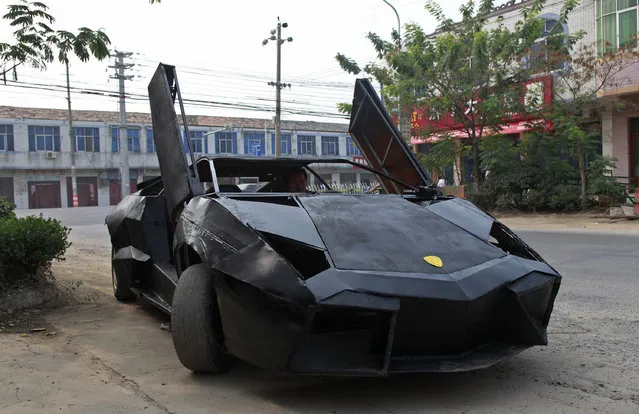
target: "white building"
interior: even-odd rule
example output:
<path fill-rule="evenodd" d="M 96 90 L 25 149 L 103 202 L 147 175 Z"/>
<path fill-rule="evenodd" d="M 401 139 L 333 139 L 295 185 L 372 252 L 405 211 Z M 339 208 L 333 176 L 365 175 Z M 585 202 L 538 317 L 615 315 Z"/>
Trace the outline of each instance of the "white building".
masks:
<path fill-rule="evenodd" d="M 625 110 L 616 110 L 610 109 L 601 114 L 601 154 L 617 158 L 617 166 L 614 174 L 620 183 L 628 184 L 630 192 L 639 187 L 639 62 L 631 65 L 616 77 L 615 81 L 598 91 L 597 95 L 599 99 L 627 104 Z M 571 12 L 562 28 L 565 33 L 576 33 L 582 31 L 586 34 L 580 41 L 582 45 L 598 45 L 600 53 L 604 50 L 613 52 L 623 46 L 632 45 L 633 40 L 639 35 L 639 8 L 636 0 L 581 0 L 578 6 Z M 512 29 L 521 16 L 522 8 L 530 5 L 531 0 L 511 0 L 495 8 L 489 18 L 488 28 L 493 28 L 500 24 Z M 544 57 L 544 38 L 559 19 L 559 14 L 565 2 L 561 0 L 548 0 L 539 16 L 544 21 L 546 32 L 536 41 L 532 48 L 531 59 Z M 550 78 L 536 83 L 540 86 L 530 91 L 552 98 L 556 92 L 552 82 L 553 74 Z M 505 135 L 518 139 L 525 130 L 521 125 L 513 125 L 505 129 Z M 420 152 L 426 152 L 428 146 L 422 138 L 414 138 L 411 143 L 418 144 Z M 445 173 L 448 182 L 459 182 L 459 178 L 453 172 L 451 167 Z M 467 171 L 472 171 L 472 160 L 468 156 L 464 161 Z"/>
<path fill-rule="evenodd" d="M 66 110 L 0 106 L 0 195 L 15 203 L 18 208 L 51 208 L 72 206 L 71 183 L 72 148 Z M 121 200 L 118 112 L 75 110 L 73 114 L 73 139 L 79 202 L 80 206 L 115 205 Z M 196 152 L 204 154 L 252 155 L 257 156 L 274 155 L 275 133 L 273 123 L 264 119 L 214 117 L 193 115 L 189 117 L 189 131 Z M 337 157 L 360 161 L 360 153 L 347 131 L 348 124 L 293 121 L 283 121 L 282 126 L 282 156 Z M 151 116 L 144 113 L 127 113 L 130 178 L 133 190 L 136 184 L 160 173 L 152 137 Z M 325 181 L 336 183 L 355 183 L 370 182 L 373 177 L 364 170 L 349 165 L 330 164 L 319 171 Z M 220 130 L 230 124 L 231 130 Z M 312 175 L 310 184 L 315 184 Z"/>
<path fill-rule="evenodd" d="M 615 81 L 598 92 L 598 98 L 604 100 L 613 100 L 627 104 L 627 109 L 618 111 L 610 109 L 601 116 L 602 154 L 615 157 L 617 161 L 617 167 L 614 173 L 619 182 L 628 184 L 631 192 L 633 187 L 639 187 L 639 63 L 635 63 L 616 76 Z M 621 47 L 628 45 L 639 35 L 639 8 L 636 0 L 582 0 L 568 17 L 568 23 L 562 27 L 565 33 L 575 33 L 583 30 L 586 34 L 580 42 L 585 45 L 597 45 L 601 54 L 603 49 L 613 52 Z M 518 2 L 511 0 L 503 6 L 497 7 L 491 17 L 491 26 L 500 21 L 511 28 L 520 17 L 521 8 L 529 4 L 529 0 Z M 559 18 L 559 14 L 564 2 L 560 0 L 548 0 L 539 18 L 544 19 L 548 30 Z"/>

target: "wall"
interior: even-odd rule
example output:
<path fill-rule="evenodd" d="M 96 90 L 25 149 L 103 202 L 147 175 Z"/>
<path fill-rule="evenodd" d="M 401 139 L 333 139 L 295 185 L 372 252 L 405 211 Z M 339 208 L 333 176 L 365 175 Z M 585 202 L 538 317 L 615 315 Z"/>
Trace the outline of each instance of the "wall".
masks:
<path fill-rule="evenodd" d="M 66 178 L 71 174 L 71 146 L 68 123 L 64 120 L 14 119 L 1 118 L 0 123 L 13 125 L 14 141 L 14 152 L 0 152 L 0 173 L 3 177 L 11 175 L 14 179 L 14 197 L 17 208 L 28 208 L 28 194 L 27 181 L 32 180 L 60 180 L 60 189 L 61 207 L 68 207 Z M 100 152 L 75 152 L 76 176 L 98 177 L 98 206 L 110 206 L 109 170 L 112 178 L 114 172 L 120 171 L 121 161 L 119 152 L 112 152 L 111 128 L 118 125 L 107 122 L 93 122 L 75 121 L 74 127 L 91 127 L 99 129 Z M 146 129 L 147 125 L 130 123 L 128 128 L 140 128 L 140 153 L 129 152 L 129 167 L 138 172 L 138 182 L 145 176 L 156 176 L 160 175 L 156 153 L 147 153 Z M 30 125 L 43 126 L 56 126 L 60 128 L 60 152 L 55 153 L 55 158 L 47 158 L 45 151 L 29 152 L 28 128 Z M 346 138 L 348 134 L 343 132 L 295 131 L 284 130 L 283 133 L 291 133 L 292 156 L 297 156 L 297 138 L 299 134 L 316 136 L 316 154 L 321 157 L 321 136 L 338 136 L 339 157 L 353 159 L 346 155 Z M 250 131 L 265 133 L 266 155 L 273 156 L 270 136 L 275 133 L 273 129 L 248 129 L 236 128 L 238 156 L 244 154 L 244 133 Z M 340 172 L 353 173 L 353 167 L 337 164 L 331 164 L 323 167 L 321 172 L 332 174 L 333 182 L 340 182 Z M 209 153 L 215 153 L 215 135 L 207 135 Z M 219 128 L 192 126 L 191 130 L 213 131 Z M 355 175 L 359 183 L 359 174 Z"/>
<path fill-rule="evenodd" d="M 568 19 L 568 29 L 569 33 L 575 33 L 583 29 L 587 34 L 581 41 L 587 44 L 596 42 L 596 26 L 594 5 L 596 0 L 582 0 L 578 6 L 573 10 Z M 500 14 L 490 18 L 490 22 L 486 28 L 496 28 L 499 22 L 497 19 L 500 15 L 504 18 L 501 20 L 505 27 L 512 30 L 517 22 L 522 19 L 521 13 L 522 7 L 515 6 Z M 561 0 L 549 0 L 546 4 L 539 17 L 558 17 L 564 2 Z"/>
<path fill-rule="evenodd" d="M 629 60 L 624 64 L 624 68 L 619 72 L 614 75 L 610 82 L 607 82 L 606 86 L 596 95 L 599 97 L 610 97 L 628 94 L 634 94 L 639 93 L 639 60 Z"/>

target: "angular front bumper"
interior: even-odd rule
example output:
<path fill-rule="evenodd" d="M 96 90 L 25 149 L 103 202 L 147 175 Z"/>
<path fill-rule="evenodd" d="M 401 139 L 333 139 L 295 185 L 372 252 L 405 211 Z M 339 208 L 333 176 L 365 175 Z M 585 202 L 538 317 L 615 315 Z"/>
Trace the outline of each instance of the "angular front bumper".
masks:
<path fill-rule="evenodd" d="M 546 328 L 560 281 L 560 277 L 536 272 L 532 272 L 509 284 L 473 300 L 459 301 L 413 298 L 380 298 L 368 300 L 371 305 L 385 300 L 385 308 L 355 307 L 343 306 L 350 302 L 360 306 L 366 302 L 367 295 L 346 291 L 336 297 L 316 313 L 310 330 L 295 350 L 288 371 L 293 373 L 306 374 L 385 376 L 391 373 L 410 372 L 439 372 L 466 371 L 484 368 L 533 346 L 547 344 Z"/>
<path fill-rule="evenodd" d="M 315 306 L 300 308 L 291 303 L 269 302 L 263 292 L 250 289 L 254 299 L 247 301 L 246 293 L 220 285 L 217 290 L 223 322 L 226 318 L 229 324 L 224 327 L 229 350 L 241 358 L 263 368 L 292 374 L 366 376 L 386 376 L 392 373 L 466 371 L 484 368 L 533 346 L 547 344 L 546 329 L 561 279 L 559 275 L 538 271 L 531 271 L 477 297 L 456 300 L 404 295 L 383 295 L 344 289 L 339 293 L 322 300 Z"/>

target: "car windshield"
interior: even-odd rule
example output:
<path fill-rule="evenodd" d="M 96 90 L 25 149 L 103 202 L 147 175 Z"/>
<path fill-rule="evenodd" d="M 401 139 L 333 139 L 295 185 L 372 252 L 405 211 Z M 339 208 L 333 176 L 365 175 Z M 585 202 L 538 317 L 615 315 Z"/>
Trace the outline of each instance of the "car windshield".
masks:
<path fill-rule="evenodd" d="M 328 162 L 324 160 L 316 162 L 311 162 L 298 159 L 283 159 L 277 160 L 269 159 L 243 158 L 227 159 L 209 159 L 198 164 L 200 178 L 204 185 L 207 193 L 214 192 L 213 173 L 217 179 L 220 193 L 265 193 L 269 192 L 284 193 L 299 193 L 310 192 L 314 193 L 335 192 L 354 194 L 380 194 L 379 175 L 347 162 Z M 349 177 L 343 181 L 339 180 L 343 177 Z"/>

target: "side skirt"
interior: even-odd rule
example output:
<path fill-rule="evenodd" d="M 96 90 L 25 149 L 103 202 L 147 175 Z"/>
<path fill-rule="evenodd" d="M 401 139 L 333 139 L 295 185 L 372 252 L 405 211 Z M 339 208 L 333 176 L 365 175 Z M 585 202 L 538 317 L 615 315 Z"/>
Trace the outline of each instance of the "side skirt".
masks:
<path fill-rule="evenodd" d="M 169 315 L 171 314 L 171 305 L 174 293 L 177 283 L 177 274 L 176 270 L 171 263 L 158 263 L 151 266 L 150 273 L 150 277 L 148 283 L 144 285 L 138 285 L 131 289 L 149 303 L 163 312 Z"/>

